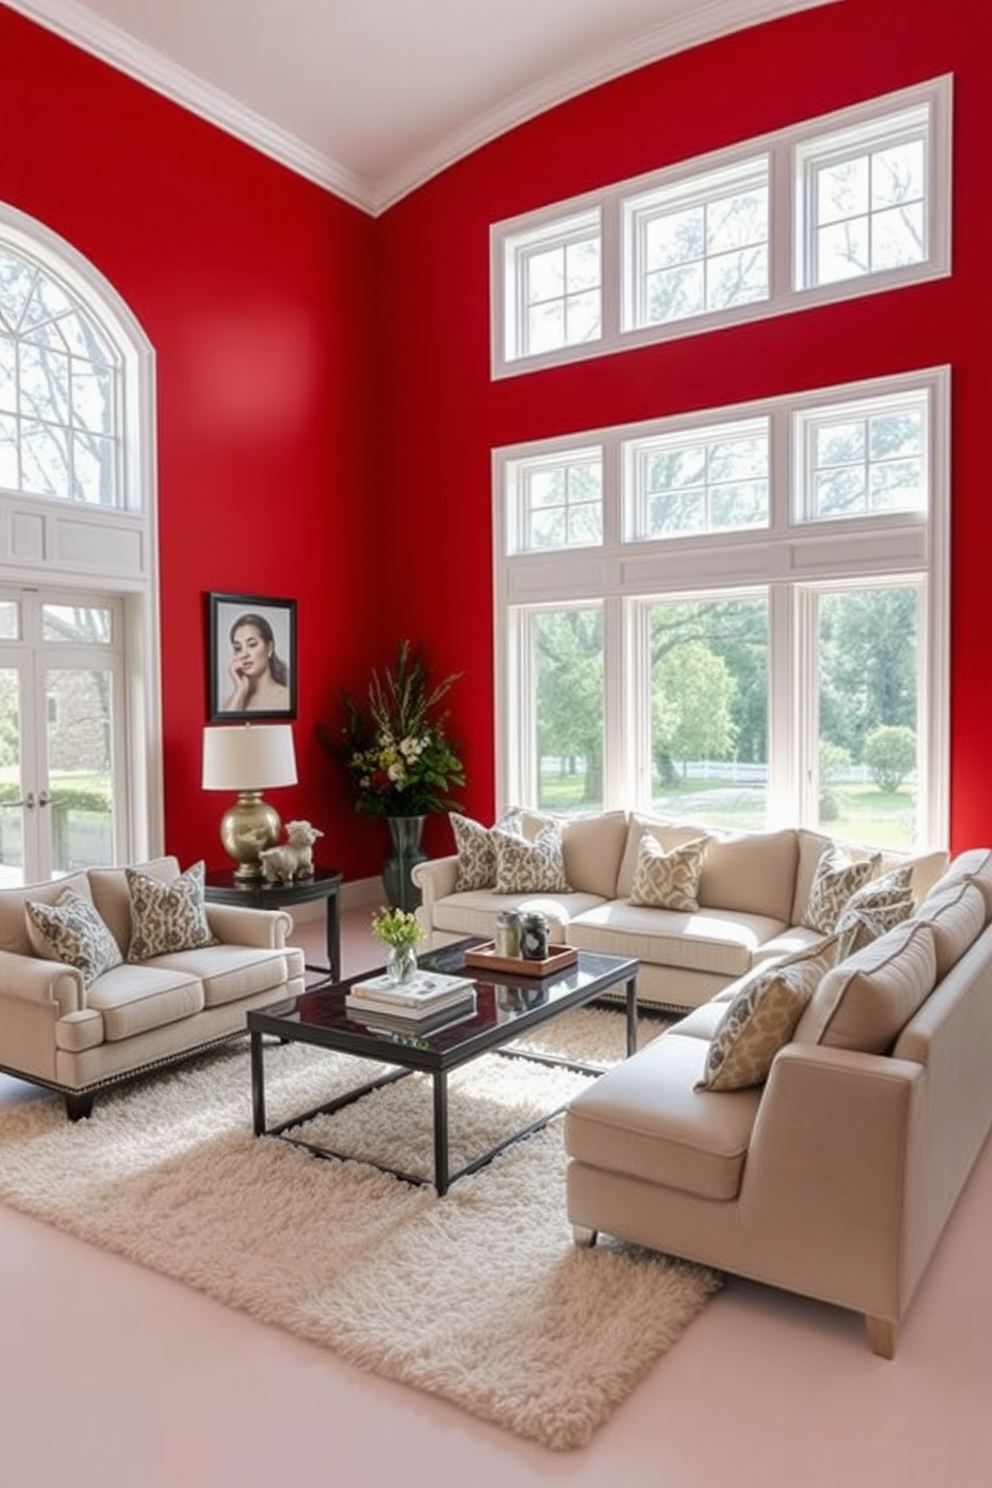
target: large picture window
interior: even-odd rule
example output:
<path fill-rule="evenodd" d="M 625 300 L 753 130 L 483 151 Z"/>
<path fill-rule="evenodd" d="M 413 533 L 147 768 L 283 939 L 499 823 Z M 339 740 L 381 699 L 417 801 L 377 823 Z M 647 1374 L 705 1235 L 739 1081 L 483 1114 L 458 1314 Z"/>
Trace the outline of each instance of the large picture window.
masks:
<path fill-rule="evenodd" d="M 572 466 L 600 470 L 602 521 L 595 557 L 571 543 L 563 520 L 542 547 L 504 544 L 496 559 L 499 749 L 498 800 L 569 812 L 620 806 L 692 818 L 716 826 L 757 829 L 795 821 L 859 841 L 902 847 L 942 842 L 947 832 L 948 376 L 937 370 L 629 427 L 496 452 L 496 498 L 502 532 L 514 532 L 511 516 L 535 472 L 556 472 L 559 493 Z"/>

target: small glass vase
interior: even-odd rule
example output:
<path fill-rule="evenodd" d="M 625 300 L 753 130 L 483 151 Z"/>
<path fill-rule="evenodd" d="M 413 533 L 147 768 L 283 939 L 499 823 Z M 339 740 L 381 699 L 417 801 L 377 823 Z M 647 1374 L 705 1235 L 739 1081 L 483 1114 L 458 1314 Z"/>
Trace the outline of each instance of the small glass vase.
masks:
<path fill-rule="evenodd" d="M 406 946 L 389 946 L 387 951 L 386 966 L 386 974 L 390 982 L 397 985 L 409 981 L 416 972 L 418 966 L 415 947 L 408 945 Z"/>

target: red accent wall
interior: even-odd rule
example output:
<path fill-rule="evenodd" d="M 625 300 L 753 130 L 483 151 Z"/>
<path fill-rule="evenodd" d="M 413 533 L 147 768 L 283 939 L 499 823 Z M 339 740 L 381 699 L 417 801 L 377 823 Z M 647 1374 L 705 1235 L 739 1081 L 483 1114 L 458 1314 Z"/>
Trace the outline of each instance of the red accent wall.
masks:
<path fill-rule="evenodd" d="M 992 691 L 984 655 L 992 525 L 986 431 L 992 382 L 990 366 L 992 208 L 984 186 L 992 64 L 992 7 L 967 0 L 842 0 L 681 53 L 589 91 L 497 139 L 399 203 L 380 220 L 378 272 L 390 350 L 384 395 L 391 435 L 384 449 L 384 491 L 403 491 L 404 505 L 422 518 L 400 538 L 409 568 L 421 576 L 409 600 L 410 627 L 451 663 L 472 668 L 463 694 L 470 751 L 470 811 L 491 820 L 493 763 L 490 448 L 507 443 L 945 363 L 952 366 L 953 430 L 951 839 L 955 850 L 992 840 L 992 795 L 988 788 L 992 733 Z M 954 73 L 953 275 L 939 282 L 500 381 L 489 381 L 488 226 L 498 220 L 946 73 Z"/>
<path fill-rule="evenodd" d="M 992 523 L 986 492 L 992 213 L 985 177 L 992 10 L 968 0 L 840 0 L 834 4 L 733 35 L 643 68 L 552 109 L 459 162 L 374 220 L 0 4 L 0 196 L 66 237 L 113 281 L 156 346 L 167 848 L 186 860 L 224 861 L 212 832 L 222 804 L 199 789 L 200 738 L 205 716 L 204 592 L 218 590 L 296 597 L 299 608 L 299 786 L 276 799 L 283 816 L 306 815 L 328 832 L 322 856 L 356 878 L 376 871 L 385 837 L 354 816 L 341 776 L 314 738 L 315 723 L 337 721 L 337 688 L 357 689 L 404 634 L 423 642 L 438 674 L 467 673 L 452 697 L 453 731 L 466 740 L 468 811 L 484 819 L 494 811 L 490 450 L 493 445 L 941 363 L 953 365 L 953 491 L 952 846 L 992 841 L 992 801 L 986 788 L 992 701 L 984 664 L 984 590 Z M 489 379 L 488 231 L 490 222 L 947 72 L 955 73 L 954 275 L 945 281 L 491 384 Z M 445 821 L 429 822 L 427 849 L 440 852 L 450 841 Z"/>
<path fill-rule="evenodd" d="M 375 485 L 368 452 L 375 448 L 374 350 L 369 326 L 375 223 L 368 216 L 60 38 L 0 5 L 0 198 L 37 218 L 84 253 L 118 289 L 145 330 L 156 353 L 166 846 L 184 861 L 227 862 L 215 828 L 226 802 L 200 788 L 201 734 L 206 715 L 204 594 L 211 590 L 298 599 L 299 717 L 294 729 L 301 783 L 272 797 L 284 819 L 305 815 L 327 831 L 328 857 L 356 875 L 374 870 L 380 851 L 366 850 L 337 770 L 314 738 L 314 722 L 332 716 L 339 684 L 357 682 L 376 653 L 384 620 L 370 587 L 368 565 L 375 511 Z"/>

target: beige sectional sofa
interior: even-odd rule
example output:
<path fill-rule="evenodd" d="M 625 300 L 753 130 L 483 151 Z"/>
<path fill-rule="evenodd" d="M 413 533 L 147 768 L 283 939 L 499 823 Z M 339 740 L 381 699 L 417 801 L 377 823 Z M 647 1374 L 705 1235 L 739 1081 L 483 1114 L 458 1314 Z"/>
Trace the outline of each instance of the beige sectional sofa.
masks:
<path fill-rule="evenodd" d="M 284 911 L 202 903 L 202 864 L 182 875 L 175 857 L 165 857 L 131 868 L 95 868 L 51 882 L 0 891 L 0 1069 L 62 1093 L 71 1118 L 88 1115 L 96 1092 L 124 1078 L 174 1060 L 244 1031 L 246 1010 L 294 997 L 304 990 L 303 951 L 285 944 L 293 922 Z"/>
<path fill-rule="evenodd" d="M 613 811 L 559 821 L 566 891 L 503 893 L 491 886 L 459 889 L 459 856 L 455 854 L 416 865 L 412 877 L 422 896 L 419 914 L 426 930 L 438 937 L 493 935 L 497 912 L 508 907 L 541 910 L 554 922 L 555 936 L 579 948 L 638 958 L 640 1000 L 676 1009 L 693 1009 L 761 962 L 803 949 L 818 940 L 818 932 L 802 922 L 816 868 L 831 839 L 817 832 L 791 828 L 763 833 L 715 832 L 699 824 Z M 673 910 L 630 903 L 644 834 L 649 834 L 667 851 L 706 835 L 695 911 Z M 918 900 L 947 865 L 947 854 L 938 852 L 913 859 L 912 893 Z M 549 819 L 533 813 L 518 813 L 518 826 L 532 841 Z M 877 866 L 876 874 L 907 858 L 888 853 Z M 851 847 L 851 857 L 867 857 L 865 850 Z"/>
<path fill-rule="evenodd" d="M 820 966 L 795 1030 L 778 1048 L 766 1049 L 767 1077 L 757 1084 L 718 1090 L 704 1085 L 729 1004 L 754 1002 L 754 985 L 801 974 L 802 962 L 755 974 L 725 989 L 575 1098 L 566 1114 L 567 1206 L 577 1243 L 592 1243 L 598 1231 L 861 1312 L 875 1353 L 891 1358 L 897 1332 L 992 1122 L 992 851 L 978 849 L 960 855 L 909 918 L 828 970 Z"/>

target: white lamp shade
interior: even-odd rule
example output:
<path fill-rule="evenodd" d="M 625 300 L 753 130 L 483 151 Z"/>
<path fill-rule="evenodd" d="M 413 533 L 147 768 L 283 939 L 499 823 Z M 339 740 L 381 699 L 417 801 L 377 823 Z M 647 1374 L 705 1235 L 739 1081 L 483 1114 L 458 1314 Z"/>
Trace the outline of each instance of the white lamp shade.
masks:
<path fill-rule="evenodd" d="M 204 789 L 246 791 L 293 785 L 297 782 L 297 775 L 292 730 L 288 724 L 272 725 L 246 725 L 206 728 L 203 735 L 203 765 L 202 784 Z"/>

